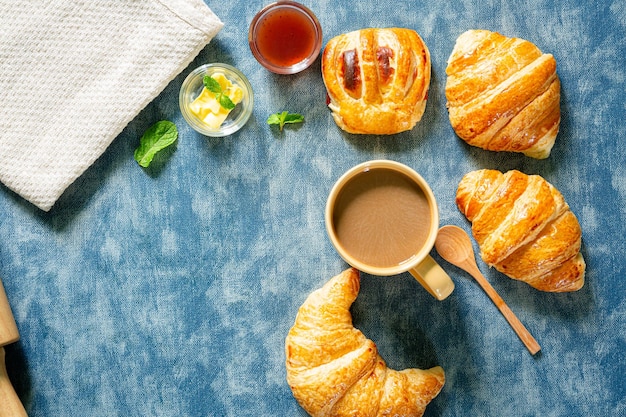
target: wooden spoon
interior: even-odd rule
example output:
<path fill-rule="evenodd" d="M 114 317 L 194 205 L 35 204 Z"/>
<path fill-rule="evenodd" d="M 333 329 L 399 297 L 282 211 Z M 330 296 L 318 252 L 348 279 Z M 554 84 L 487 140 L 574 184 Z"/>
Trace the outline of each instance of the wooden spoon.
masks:
<path fill-rule="evenodd" d="M 27 417 L 27 414 L 8 377 L 5 362 L 5 353 L 4 346 L 19 340 L 19 335 L 16 324 L 1 281 L 0 282 L 0 417 Z"/>
<path fill-rule="evenodd" d="M 442 258 L 454 265 L 466 271 L 474 278 L 495 304 L 532 355 L 538 353 L 541 349 L 538 343 L 530 333 L 515 315 L 481 273 L 476 264 L 475 257 L 470 238 L 464 230 L 455 226 L 444 226 L 439 230 L 435 245 L 437 251 Z"/>

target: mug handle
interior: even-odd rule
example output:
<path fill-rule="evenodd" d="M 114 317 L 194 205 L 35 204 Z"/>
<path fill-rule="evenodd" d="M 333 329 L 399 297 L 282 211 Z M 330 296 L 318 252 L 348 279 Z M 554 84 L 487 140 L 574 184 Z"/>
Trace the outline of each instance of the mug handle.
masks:
<path fill-rule="evenodd" d="M 440 301 L 448 297 L 454 291 L 454 283 L 447 273 L 441 267 L 430 255 L 427 255 L 421 263 L 408 271 L 433 297 Z"/>

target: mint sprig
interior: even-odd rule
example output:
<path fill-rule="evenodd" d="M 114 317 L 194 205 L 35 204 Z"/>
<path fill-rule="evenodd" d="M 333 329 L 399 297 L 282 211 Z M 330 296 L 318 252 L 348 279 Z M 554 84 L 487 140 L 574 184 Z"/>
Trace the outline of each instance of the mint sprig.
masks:
<path fill-rule="evenodd" d="M 148 167 L 156 154 L 163 149 L 169 146 L 175 142 L 178 136 L 178 131 L 175 124 L 167 120 L 163 120 L 156 123 L 149 128 L 140 139 L 140 144 L 134 153 L 134 158 L 141 167 Z"/>
<path fill-rule="evenodd" d="M 283 129 L 285 124 L 301 123 L 304 122 L 304 116 L 300 114 L 296 113 L 289 113 L 288 111 L 284 111 L 273 114 L 268 117 L 267 122 L 270 125 L 278 125 L 281 132 Z"/>
<path fill-rule="evenodd" d="M 228 110 L 232 110 L 235 106 L 231 99 L 226 95 L 225 95 L 221 86 L 217 80 L 210 76 L 206 75 L 203 78 L 203 83 L 206 89 L 211 92 L 215 94 L 216 99 L 224 109 Z"/>

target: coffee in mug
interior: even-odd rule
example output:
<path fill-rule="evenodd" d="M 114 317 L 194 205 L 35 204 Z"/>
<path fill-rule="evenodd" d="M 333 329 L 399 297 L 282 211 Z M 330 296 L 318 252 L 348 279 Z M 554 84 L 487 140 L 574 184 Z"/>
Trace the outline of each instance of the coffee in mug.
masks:
<path fill-rule="evenodd" d="M 361 164 L 346 172 L 336 183 L 330 193 L 326 209 L 326 227 L 331 241 L 343 259 L 355 268 L 374 275 L 387 276 L 409 271 L 435 298 L 442 300 L 452 292 L 454 285 L 450 278 L 429 254 L 434 244 L 439 225 L 438 207 L 434 195 L 425 180 L 413 170 L 405 165 L 393 161 L 379 160 Z"/>

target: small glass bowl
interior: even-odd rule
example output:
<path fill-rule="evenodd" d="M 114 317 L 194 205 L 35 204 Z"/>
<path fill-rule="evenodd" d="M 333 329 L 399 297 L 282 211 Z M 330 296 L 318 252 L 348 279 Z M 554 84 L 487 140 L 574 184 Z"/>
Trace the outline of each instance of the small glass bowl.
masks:
<path fill-rule="evenodd" d="M 197 68 L 190 73 L 183 82 L 179 94 L 179 105 L 183 116 L 190 126 L 195 130 L 204 135 L 214 137 L 221 137 L 229 135 L 239 130 L 248 120 L 252 112 L 253 106 L 253 90 L 247 78 L 237 69 L 231 65 L 220 63 L 204 64 Z M 189 106 L 200 94 L 204 88 L 203 79 L 205 75 L 211 76 L 217 72 L 221 72 L 234 84 L 240 87 L 243 91 L 243 97 L 241 102 L 236 105 L 219 128 L 215 129 L 208 126 L 201 120 L 191 112 Z"/>
<path fill-rule="evenodd" d="M 289 0 L 280 0 L 264 7 L 256 14 L 251 23 L 249 28 L 248 39 L 251 51 L 258 62 L 267 69 L 272 72 L 279 74 L 293 74 L 302 71 L 310 66 L 316 59 L 321 51 L 322 43 L 322 30 L 321 25 L 314 13 L 307 7 L 297 2 Z M 304 31 L 310 33 L 312 43 L 309 54 L 303 57 L 299 61 L 285 65 L 277 61 L 277 57 L 264 56 L 263 50 L 266 48 L 260 38 L 264 25 L 273 22 L 275 25 L 281 19 L 289 15 L 288 14 L 299 20 L 305 26 Z M 275 39 L 265 41 L 267 45 L 275 44 L 279 44 L 280 40 Z M 292 27 L 288 33 L 293 33 L 297 28 Z M 276 33 L 276 31 L 267 29 L 268 33 Z M 275 16 L 283 12 L 283 16 Z"/>

